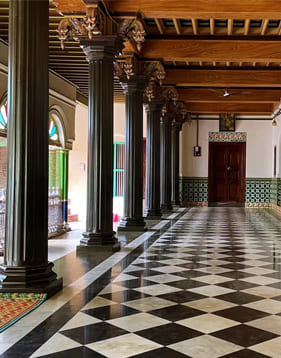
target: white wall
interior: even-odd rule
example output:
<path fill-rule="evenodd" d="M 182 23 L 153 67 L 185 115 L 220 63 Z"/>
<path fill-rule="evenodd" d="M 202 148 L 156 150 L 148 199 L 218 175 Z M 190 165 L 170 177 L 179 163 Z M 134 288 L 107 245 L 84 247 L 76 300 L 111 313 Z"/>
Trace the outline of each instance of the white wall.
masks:
<path fill-rule="evenodd" d="M 247 132 L 246 163 L 246 176 L 264 178 L 272 177 L 272 128 L 271 121 L 265 120 L 236 120 L 236 131 L 241 132 Z M 190 177 L 208 177 L 208 133 L 212 131 L 219 131 L 219 120 L 199 120 L 199 144 L 202 149 L 202 157 L 193 157 L 193 148 L 196 144 L 196 122 L 194 119 L 190 127 L 186 122 L 183 126 L 181 137 L 181 146 L 182 150 L 181 157 L 180 175 Z"/>
<path fill-rule="evenodd" d="M 86 200 L 87 170 L 87 149 L 88 127 L 88 109 L 78 103 L 76 107 L 75 118 L 75 125 L 76 131 L 75 136 L 75 140 L 73 143 L 73 148 L 70 152 L 69 157 L 69 196 L 70 202 L 71 214 L 77 214 L 79 221 L 85 221 L 86 217 Z"/>
<path fill-rule="evenodd" d="M 275 127 L 272 126 L 272 139 L 273 137 L 272 146 L 272 157 L 274 152 L 274 147 L 275 145 L 277 149 L 276 164 L 276 176 L 280 178 L 281 176 L 281 115 L 277 116 L 279 117 L 276 117 L 277 126 Z M 274 164 L 272 162 L 272 174 L 273 172 L 273 166 Z"/>
<path fill-rule="evenodd" d="M 87 151 L 88 129 L 88 109 L 82 105 L 78 104 L 76 108 L 75 119 L 75 129 L 76 127 L 75 140 L 73 143 L 73 149 L 70 153 L 69 160 L 69 197 L 71 202 L 70 206 L 72 214 L 78 214 L 79 221 L 84 221 L 86 218 L 86 196 L 87 174 Z M 125 142 L 125 103 L 114 103 L 114 141 Z M 123 215 L 123 198 L 114 198 L 114 213 L 118 213 L 118 215 Z M 144 137 L 146 137 L 146 114 L 144 110 Z"/>

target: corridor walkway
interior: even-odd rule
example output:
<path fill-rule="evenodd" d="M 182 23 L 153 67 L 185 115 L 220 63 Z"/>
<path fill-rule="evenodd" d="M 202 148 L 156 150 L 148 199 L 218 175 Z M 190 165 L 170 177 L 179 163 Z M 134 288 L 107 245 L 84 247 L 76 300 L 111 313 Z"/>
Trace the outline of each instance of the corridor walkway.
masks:
<path fill-rule="evenodd" d="M 144 358 L 250 358 L 281 357 L 281 222 L 267 210 L 232 208 L 193 208 L 178 212 L 171 226 L 168 220 L 163 222 L 164 231 L 151 231 L 142 235 L 130 244 L 134 250 L 122 249 L 130 253 L 119 257 L 119 261 L 84 288 L 0 357 L 43 357 Z M 81 280 L 88 282 L 89 278 L 87 273 Z"/>

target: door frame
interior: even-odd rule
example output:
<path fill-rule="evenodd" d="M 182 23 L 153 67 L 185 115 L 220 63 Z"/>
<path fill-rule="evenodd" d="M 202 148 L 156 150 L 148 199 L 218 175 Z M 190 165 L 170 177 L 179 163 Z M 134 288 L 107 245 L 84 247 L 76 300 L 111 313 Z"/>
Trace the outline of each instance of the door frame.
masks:
<path fill-rule="evenodd" d="M 215 196 L 214 185 L 213 181 L 214 159 L 214 147 L 217 146 L 221 146 L 221 147 L 230 145 L 233 146 L 241 146 L 242 158 L 240 166 L 241 179 L 239 204 L 245 204 L 246 198 L 246 142 L 231 142 L 233 141 L 225 142 L 217 142 L 209 141 L 209 154 L 208 177 L 208 204 L 212 204 L 216 203 L 214 196 Z"/>

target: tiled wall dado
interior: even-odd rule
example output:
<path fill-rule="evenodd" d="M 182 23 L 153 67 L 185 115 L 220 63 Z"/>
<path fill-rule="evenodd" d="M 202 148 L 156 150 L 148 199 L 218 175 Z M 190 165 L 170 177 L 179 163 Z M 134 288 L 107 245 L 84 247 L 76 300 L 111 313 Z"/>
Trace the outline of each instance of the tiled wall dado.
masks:
<path fill-rule="evenodd" d="M 247 178 L 246 181 L 245 204 L 246 207 L 251 207 L 255 208 L 259 207 L 263 208 L 272 207 L 281 209 L 281 178 Z M 208 178 L 204 177 L 180 177 L 180 199 L 183 206 L 208 206 Z"/>

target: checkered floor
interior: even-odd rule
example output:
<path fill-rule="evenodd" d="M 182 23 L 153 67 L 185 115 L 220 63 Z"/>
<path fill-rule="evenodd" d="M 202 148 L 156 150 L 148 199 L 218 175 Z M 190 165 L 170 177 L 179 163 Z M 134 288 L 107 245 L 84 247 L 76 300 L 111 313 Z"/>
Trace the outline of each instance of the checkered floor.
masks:
<path fill-rule="evenodd" d="M 239 208 L 192 208 L 136 260 L 106 287 L 31 357 L 43 356 L 47 357 L 140 358 L 218 358 L 246 358 L 281 357 L 281 222 L 265 210 L 247 210 Z M 59 353 L 43 354 L 51 347 L 56 347 Z"/>

